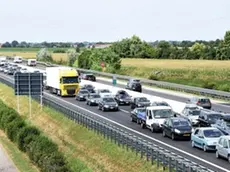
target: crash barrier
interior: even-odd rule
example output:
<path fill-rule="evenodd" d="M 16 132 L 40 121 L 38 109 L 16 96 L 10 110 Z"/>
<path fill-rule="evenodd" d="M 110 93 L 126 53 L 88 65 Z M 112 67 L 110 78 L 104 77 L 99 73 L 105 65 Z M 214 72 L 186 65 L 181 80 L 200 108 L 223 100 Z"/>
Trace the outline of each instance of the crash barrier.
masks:
<path fill-rule="evenodd" d="M 146 159 L 147 161 L 151 161 L 152 164 L 156 164 L 159 169 L 162 165 L 166 171 L 167 168 L 170 172 L 174 171 L 179 172 L 214 172 L 213 170 L 209 169 L 187 159 L 168 150 L 157 145 L 147 141 L 133 134 L 131 134 L 121 127 L 118 127 L 107 122 L 94 117 L 90 113 L 79 108 L 76 110 L 74 110 L 69 107 L 65 106 L 64 101 L 60 100 L 61 101 L 56 101 L 49 97 L 44 94 L 43 99 L 43 104 L 57 110 L 62 113 L 68 118 L 81 125 L 101 135 L 110 140 L 119 146 L 120 146 L 128 151 L 135 151 L 136 155 Z M 12 79 L 10 82 L 10 80 L 0 75 L 0 81 L 11 87 L 15 87 Z M 39 101 L 39 97 L 32 97 L 36 100 Z"/>
<path fill-rule="evenodd" d="M 137 78 L 135 79 L 140 79 L 140 81 L 144 84 L 161 88 L 173 90 L 183 92 L 194 94 L 216 98 L 226 100 L 230 100 L 230 92 L 221 91 L 217 90 L 208 89 L 197 87 L 190 86 L 179 84 L 172 83 L 161 81 L 157 81 L 141 78 Z M 107 77 L 111 78 L 116 77 L 117 79 L 124 80 L 129 80 L 133 77 L 129 76 L 121 75 L 109 73 L 101 72 L 92 70 L 88 70 L 79 68 L 75 68 L 81 72 L 93 73 L 94 74 L 98 76 Z M 37 64 L 40 65 L 49 67 L 54 66 L 63 66 L 61 65 L 53 64 L 49 63 L 41 62 L 42 61 L 37 61 Z M 22 60 L 25 62 L 27 62 L 26 58 Z M 8 58 L 12 60 L 12 57 L 8 57 Z"/>

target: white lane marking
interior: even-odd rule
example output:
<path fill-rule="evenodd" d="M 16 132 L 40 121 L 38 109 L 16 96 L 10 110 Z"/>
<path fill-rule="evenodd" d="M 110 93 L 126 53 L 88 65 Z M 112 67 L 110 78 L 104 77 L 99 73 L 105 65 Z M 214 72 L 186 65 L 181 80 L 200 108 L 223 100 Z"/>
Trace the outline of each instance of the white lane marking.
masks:
<path fill-rule="evenodd" d="M 222 170 L 228 172 L 230 171 L 226 169 L 215 164 L 203 159 L 191 154 L 187 152 L 172 146 L 161 141 L 144 134 L 132 129 L 121 124 L 100 115 L 89 110 L 83 108 L 79 106 L 67 101 L 57 97 L 53 95 L 47 94 L 49 93 L 44 92 L 44 94 L 45 94 L 56 99 L 58 99 L 63 101 L 70 105 L 74 106 L 90 113 L 94 115 L 104 119 L 108 121 L 124 128 L 128 130 L 143 136 L 154 141 L 166 146 L 177 151 L 194 158 L 205 163 Z M 10 79 L 13 81 L 13 80 L 11 77 Z"/>
<path fill-rule="evenodd" d="M 203 162 L 212 166 L 219 169 L 224 171 L 229 172 L 229 170 L 219 166 L 206 160 L 205 160 L 194 155 L 180 149 L 172 146 L 161 141 L 151 137 L 142 133 L 125 126 L 110 119 L 100 115 L 96 113 L 89 110 L 83 108 L 77 105 L 67 101 L 55 96 L 44 92 L 44 94 L 45 94 L 55 99 L 58 99 L 65 102 L 66 103 L 72 106 L 74 106 L 87 112 L 99 117 L 108 121 L 124 128 L 135 133 L 145 137 L 149 139 L 159 143 L 168 147 L 184 154 L 191 157 Z"/>

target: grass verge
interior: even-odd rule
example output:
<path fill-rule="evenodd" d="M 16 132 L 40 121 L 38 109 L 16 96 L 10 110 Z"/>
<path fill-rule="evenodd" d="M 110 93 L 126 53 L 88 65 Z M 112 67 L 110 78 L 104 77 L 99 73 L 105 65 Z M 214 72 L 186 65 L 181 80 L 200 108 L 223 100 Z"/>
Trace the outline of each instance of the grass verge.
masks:
<path fill-rule="evenodd" d="M 133 152 L 124 150 L 113 143 L 105 139 L 100 135 L 95 134 L 94 132 L 87 129 L 81 126 L 66 118 L 61 114 L 54 110 L 46 107 L 45 106 L 41 112 L 39 104 L 33 101 L 32 106 L 32 110 L 33 114 L 31 118 L 29 118 L 28 111 L 28 97 L 20 97 L 20 114 L 24 116 L 29 122 L 36 126 L 42 131 L 50 138 L 59 145 L 60 151 L 64 153 L 73 171 L 78 172 L 87 172 L 91 171 L 100 172 L 124 172 L 128 171 L 133 172 L 146 171 L 163 171 L 162 168 L 158 170 L 155 165 L 153 166 L 148 162 L 144 160 L 140 160 L 140 157 L 135 155 Z M 16 109 L 16 101 L 15 97 L 13 93 L 13 89 L 3 84 L 0 84 L 0 97 L 7 105 Z"/>
<path fill-rule="evenodd" d="M 4 133 L 0 130 L 0 142 L 13 162 L 14 162 L 14 164 L 20 172 L 39 172 L 39 170 L 34 166 L 26 155 L 18 149 L 16 145 L 9 140 Z"/>

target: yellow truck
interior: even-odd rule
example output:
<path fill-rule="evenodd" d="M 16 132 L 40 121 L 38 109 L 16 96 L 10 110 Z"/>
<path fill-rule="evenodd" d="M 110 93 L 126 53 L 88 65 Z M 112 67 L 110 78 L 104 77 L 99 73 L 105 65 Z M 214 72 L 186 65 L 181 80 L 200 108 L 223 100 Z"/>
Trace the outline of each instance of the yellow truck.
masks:
<path fill-rule="evenodd" d="M 79 76 L 77 70 L 69 67 L 47 67 L 46 70 L 46 83 L 45 87 L 53 94 L 57 94 L 59 96 L 75 96 L 78 92 L 80 87 Z"/>

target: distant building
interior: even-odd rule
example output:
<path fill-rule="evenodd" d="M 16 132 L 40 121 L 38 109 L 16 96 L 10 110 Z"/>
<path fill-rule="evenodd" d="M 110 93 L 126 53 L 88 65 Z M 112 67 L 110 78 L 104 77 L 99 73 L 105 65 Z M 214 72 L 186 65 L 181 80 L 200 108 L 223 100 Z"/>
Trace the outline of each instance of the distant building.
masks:
<path fill-rule="evenodd" d="M 89 48 L 94 48 L 92 47 L 97 48 L 106 48 L 111 46 L 113 44 L 96 44 L 98 43 L 91 45 L 90 44 Z"/>

